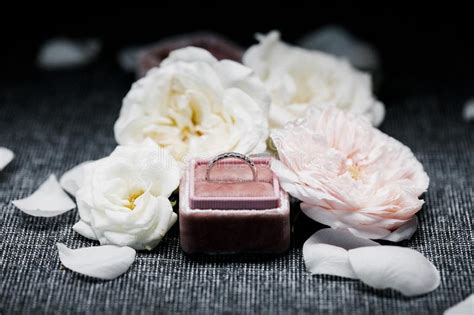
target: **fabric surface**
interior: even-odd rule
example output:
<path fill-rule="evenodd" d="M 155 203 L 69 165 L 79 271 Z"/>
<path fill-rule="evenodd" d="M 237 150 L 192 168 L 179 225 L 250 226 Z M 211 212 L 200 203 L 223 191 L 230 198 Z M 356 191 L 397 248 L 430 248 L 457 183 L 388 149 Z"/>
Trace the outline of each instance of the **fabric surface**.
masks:
<path fill-rule="evenodd" d="M 306 272 L 302 257 L 302 243 L 313 233 L 322 226 L 297 213 L 297 205 L 293 210 L 294 231 L 291 248 L 287 254 L 276 256 L 242 255 L 237 256 L 189 257 L 180 250 L 177 223 L 153 252 L 140 252 L 128 273 L 113 281 L 101 281 L 82 276 L 61 267 L 55 244 L 60 241 L 72 248 L 97 245 L 74 232 L 71 228 L 78 218 L 76 210 L 51 218 L 30 217 L 14 207 L 9 201 L 29 196 L 52 172 L 58 176 L 80 162 L 101 157 L 110 153 L 115 146 L 112 126 L 118 116 L 122 98 L 129 88 L 133 78 L 120 72 L 116 66 L 107 64 L 89 67 L 83 70 L 36 74 L 34 79 L 0 85 L 0 145 L 12 149 L 17 157 L 0 175 L 0 313 L 33 313 L 133 313 L 146 312 L 169 313 L 258 313 L 401 314 L 440 314 L 472 293 L 472 230 L 474 146 L 473 125 L 463 121 L 461 113 L 466 90 L 449 89 L 415 90 L 411 83 L 388 83 L 381 98 L 387 104 L 387 115 L 381 129 L 409 146 L 423 164 L 432 181 L 425 197 L 426 203 L 419 215 L 420 225 L 412 239 L 400 244 L 420 251 L 437 266 L 441 274 L 441 286 L 433 292 L 417 298 L 407 298 L 392 290 L 375 290 L 358 281 L 329 276 L 311 276 Z"/>

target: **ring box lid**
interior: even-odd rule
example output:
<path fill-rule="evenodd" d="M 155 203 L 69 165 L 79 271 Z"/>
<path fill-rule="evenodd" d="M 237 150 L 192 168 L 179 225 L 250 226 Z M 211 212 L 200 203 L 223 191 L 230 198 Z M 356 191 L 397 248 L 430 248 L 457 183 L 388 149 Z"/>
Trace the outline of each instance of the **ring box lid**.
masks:
<path fill-rule="evenodd" d="M 190 180 L 188 181 L 189 189 L 189 204 L 191 209 L 270 209 L 279 207 L 280 193 L 280 186 L 277 178 L 270 168 L 271 162 L 271 157 L 250 158 L 255 165 L 257 178 L 254 182 L 251 167 L 243 161 L 235 158 L 222 160 L 215 164 L 212 170 L 212 180 L 206 181 L 206 173 L 208 168 L 209 160 L 199 159 L 192 160 L 189 165 L 188 174 Z"/>

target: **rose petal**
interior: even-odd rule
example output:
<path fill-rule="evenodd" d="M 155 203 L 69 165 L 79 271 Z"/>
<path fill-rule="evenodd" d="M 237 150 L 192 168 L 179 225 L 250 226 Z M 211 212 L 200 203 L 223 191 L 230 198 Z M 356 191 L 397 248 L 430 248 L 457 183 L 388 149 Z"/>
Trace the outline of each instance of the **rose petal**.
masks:
<path fill-rule="evenodd" d="M 307 246 L 305 242 L 303 249 L 304 260 L 307 270 L 312 274 L 324 274 L 356 279 L 357 279 L 357 275 L 354 272 L 349 262 L 348 252 L 342 248 L 326 244 L 314 244 Z"/>
<path fill-rule="evenodd" d="M 170 230 L 177 221 L 178 218 L 176 213 L 173 212 L 171 215 L 171 217 L 168 223 L 168 225 L 166 231 L 167 233 Z"/>
<path fill-rule="evenodd" d="M 363 238 L 385 240 L 396 242 L 411 238 L 418 226 L 418 221 L 416 216 L 411 219 L 392 232 L 386 228 L 369 225 L 357 225 L 356 228 L 352 227 L 351 221 L 355 221 L 355 218 L 361 218 L 362 214 L 349 211 L 328 211 L 321 207 L 309 204 L 304 201 L 309 199 L 312 196 L 304 193 L 309 191 L 308 190 L 298 189 L 303 186 L 296 184 L 284 184 L 281 180 L 281 186 L 291 194 L 296 194 L 299 200 L 304 200 L 300 205 L 302 212 L 310 218 L 321 223 L 337 229 L 347 229 L 353 234 L 358 237 Z M 314 191 L 310 193 L 316 194 Z M 323 202 L 321 198 L 319 202 Z"/>
<path fill-rule="evenodd" d="M 280 181 L 282 182 L 288 183 L 289 187 L 299 180 L 298 179 L 297 175 L 284 164 L 281 161 L 274 158 L 271 162 L 271 168 L 274 173 L 278 176 Z"/>
<path fill-rule="evenodd" d="M 27 198 L 11 201 L 15 206 L 24 212 L 32 216 L 47 217 L 57 216 L 75 208 L 75 203 L 70 198 L 62 189 L 59 184 L 55 175 L 53 174 L 31 195 Z"/>
<path fill-rule="evenodd" d="M 463 111 L 463 118 L 464 120 L 469 122 L 474 120 L 474 98 L 470 98 L 472 99 L 467 100 L 464 106 Z"/>
<path fill-rule="evenodd" d="M 168 57 L 161 62 L 160 66 L 165 66 L 175 62 L 203 62 L 211 64 L 217 63 L 218 61 L 211 53 L 204 49 L 190 46 L 180 49 L 175 50 L 170 53 Z"/>
<path fill-rule="evenodd" d="M 469 295 L 466 299 L 451 307 L 444 312 L 444 315 L 472 315 L 474 312 L 474 294 Z"/>
<path fill-rule="evenodd" d="M 352 228 L 350 222 L 355 221 L 353 217 L 359 217 L 361 214 L 349 211 L 339 212 L 341 216 L 337 216 L 335 211 L 327 211 L 323 208 L 302 202 L 300 206 L 303 213 L 312 219 L 323 224 L 339 229 L 347 229 L 357 237 L 369 239 L 382 239 L 391 233 L 389 230 L 383 228 L 370 225 L 357 225 L 357 228 Z M 343 215 L 347 215 L 347 217 Z"/>
<path fill-rule="evenodd" d="M 0 147 L 0 171 L 4 169 L 13 159 L 15 155 L 14 154 L 12 151 L 4 147 Z"/>
<path fill-rule="evenodd" d="M 394 242 L 398 242 L 404 240 L 410 239 L 415 232 L 418 226 L 418 220 L 416 216 L 414 216 L 414 217 L 394 231 L 385 237 L 381 239 L 386 240 Z"/>
<path fill-rule="evenodd" d="M 74 196 L 79 188 L 82 187 L 84 166 L 88 164 L 93 161 L 86 161 L 77 165 L 63 174 L 59 181 L 62 188 L 70 194 Z"/>
<path fill-rule="evenodd" d="M 134 261 L 136 255 L 136 251 L 129 247 L 120 247 L 112 245 L 97 246 L 77 249 L 70 249 L 61 243 L 57 243 L 58 253 L 62 264 L 69 269 L 76 272 L 92 277 L 101 279 L 110 280 L 118 277 L 127 271 Z"/>
<path fill-rule="evenodd" d="M 437 288 L 440 283 L 440 275 L 435 266 L 420 253 L 412 249 L 394 246 L 381 246 L 377 247 L 366 247 L 353 249 L 349 250 L 349 257 L 350 263 L 355 273 L 361 281 L 378 289 L 392 288 L 407 296 L 414 296 L 427 293 Z"/>
<path fill-rule="evenodd" d="M 327 25 L 306 34 L 298 41 L 299 45 L 304 48 L 326 52 L 326 53 L 344 58 L 350 61 L 352 65 L 360 69 L 369 70 L 376 70 L 380 65 L 380 59 L 379 54 L 370 43 L 365 42 L 354 36 L 353 34 L 343 27 L 338 25 Z"/>
<path fill-rule="evenodd" d="M 137 66 L 139 56 L 143 51 L 146 48 L 143 46 L 130 46 L 124 48 L 119 51 L 117 56 L 117 60 L 120 66 L 123 70 L 127 72 L 134 72 Z"/>
<path fill-rule="evenodd" d="M 362 238 L 355 236 L 346 230 L 340 229 L 325 228 L 318 231 L 311 236 L 307 241 L 317 244 L 326 244 L 343 248 L 343 249 L 348 250 L 361 247 L 370 246 L 381 246 L 376 242 L 368 239 Z"/>
<path fill-rule="evenodd" d="M 101 41 L 93 38 L 85 40 L 76 40 L 65 38 L 54 38 L 47 41 L 41 46 L 38 54 L 37 63 L 40 68 L 47 70 L 66 69 L 85 65 L 93 61 L 97 57 L 100 52 L 102 45 Z"/>
<path fill-rule="evenodd" d="M 73 230 L 81 235 L 86 238 L 94 240 L 98 240 L 98 239 L 91 227 L 91 226 L 82 220 L 81 220 L 74 224 L 73 226 Z"/>
<path fill-rule="evenodd" d="M 311 274 L 326 274 L 356 279 L 357 277 L 350 264 L 347 250 L 364 246 L 379 246 L 379 244 L 370 240 L 357 237 L 345 230 L 336 230 L 329 228 L 318 230 L 303 244 L 303 254 L 306 267 Z"/>
<path fill-rule="evenodd" d="M 266 105 L 271 103 L 270 97 L 266 90 L 260 88 L 260 80 L 254 73 L 250 68 L 246 67 L 239 63 L 234 61 L 228 60 L 223 60 L 215 66 L 220 70 L 219 75 L 222 81 L 225 86 L 233 86 L 237 87 L 253 98 L 259 100 L 262 104 Z M 267 113 L 269 110 L 269 106 L 265 106 L 265 112 Z"/>
<path fill-rule="evenodd" d="M 369 120 L 373 122 L 374 126 L 378 126 L 383 122 L 385 115 L 385 108 L 383 104 L 379 102 L 375 102 L 373 106 L 370 111 L 367 112 L 367 117 L 368 115 Z"/>

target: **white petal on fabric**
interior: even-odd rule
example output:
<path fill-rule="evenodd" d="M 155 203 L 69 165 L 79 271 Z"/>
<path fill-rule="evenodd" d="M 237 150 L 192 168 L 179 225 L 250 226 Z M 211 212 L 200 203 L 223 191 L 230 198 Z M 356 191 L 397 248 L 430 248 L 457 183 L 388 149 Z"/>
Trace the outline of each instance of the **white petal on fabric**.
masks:
<path fill-rule="evenodd" d="M 432 291 L 438 287 L 440 283 L 440 274 L 436 267 L 420 253 L 412 249 L 394 246 L 379 246 L 377 247 L 367 247 L 357 248 L 349 250 L 349 258 L 352 268 L 359 279 L 368 285 L 378 289 L 383 289 L 390 288 L 398 291 L 407 296 L 415 296 L 428 293 Z"/>
<path fill-rule="evenodd" d="M 13 204 L 22 211 L 32 216 L 47 217 L 57 216 L 75 208 L 76 206 L 69 196 L 64 192 L 57 180 L 56 175 L 52 175 L 31 195 L 23 199 L 11 201 Z"/>
<path fill-rule="evenodd" d="M 78 273 L 92 277 L 107 280 L 115 279 L 127 271 L 133 263 L 136 255 L 136 251 L 129 247 L 120 247 L 112 245 L 97 246 L 75 249 L 71 249 L 60 243 L 56 243 L 61 263 L 67 268 Z"/>

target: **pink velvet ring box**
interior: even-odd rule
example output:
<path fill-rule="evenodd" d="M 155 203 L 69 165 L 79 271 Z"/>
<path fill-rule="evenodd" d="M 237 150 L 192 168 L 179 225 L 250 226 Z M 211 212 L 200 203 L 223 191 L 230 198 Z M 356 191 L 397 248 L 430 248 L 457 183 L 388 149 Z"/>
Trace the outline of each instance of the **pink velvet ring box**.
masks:
<path fill-rule="evenodd" d="M 290 242 L 290 212 L 288 195 L 280 187 L 278 179 L 270 167 L 271 159 L 264 157 L 250 159 L 256 172 L 254 179 L 251 169 L 244 161 L 237 159 L 225 159 L 216 163 L 212 169 L 212 180 L 206 179 L 209 160 L 194 160 L 189 163 L 180 185 L 179 213 L 180 239 L 182 249 L 187 253 L 223 254 L 238 253 L 279 253 L 284 252 L 288 249 Z"/>

